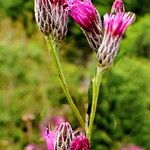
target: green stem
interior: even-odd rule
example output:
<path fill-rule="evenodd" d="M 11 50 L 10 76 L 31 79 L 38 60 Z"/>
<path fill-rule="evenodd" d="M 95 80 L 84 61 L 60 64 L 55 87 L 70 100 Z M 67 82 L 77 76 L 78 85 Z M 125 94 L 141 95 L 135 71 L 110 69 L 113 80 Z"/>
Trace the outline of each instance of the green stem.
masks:
<path fill-rule="evenodd" d="M 98 65 L 96 73 L 93 78 L 92 81 L 93 90 L 92 101 L 92 105 L 90 117 L 88 131 L 87 130 L 87 135 L 90 141 L 91 138 L 93 127 L 94 120 L 96 112 L 97 104 L 98 97 L 99 93 L 99 89 L 102 77 L 102 71 L 100 67 Z"/>
<path fill-rule="evenodd" d="M 68 87 L 63 73 L 60 63 L 58 56 L 57 51 L 58 46 L 56 44 L 50 37 L 46 37 L 46 39 L 49 51 L 52 56 L 53 59 L 56 67 L 57 69 L 58 74 L 61 85 L 64 92 L 70 105 L 72 109 L 72 110 L 76 116 L 81 125 L 83 129 L 85 129 L 85 125 L 83 120 L 78 110 L 75 105 L 68 89 Z"/>

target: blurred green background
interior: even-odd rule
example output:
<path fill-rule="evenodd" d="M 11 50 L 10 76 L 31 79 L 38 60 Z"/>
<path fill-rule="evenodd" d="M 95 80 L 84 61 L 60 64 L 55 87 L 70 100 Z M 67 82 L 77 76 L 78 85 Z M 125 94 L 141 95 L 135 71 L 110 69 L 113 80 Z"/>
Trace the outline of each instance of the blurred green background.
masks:
<path fill-rule="evenodd" d="M 31 143 L 37 144 L 40 150 L 42 150 L 44 145 L 40 135 L 39 124 L 47 117 L 59 115 L 65 116 L 75 129 L 79 126 L 78 122 L 75 118 L 69 107 L 66 99 L 59 84 L 57 76 L 47 49 L 43 35 L 39 32 L 34 19 L 33 4 L 33 0 L 1 0 L 0 3 L 0 150 L 23 150 L 25 146 Z M 150 4 L 149 0 L 125 0 L 125 4 L 126 10 L 136 13 L 137 17 L 136 21 L 127 31 L 122 41 L 119 55 L 121 58 L 110 70 L 105 73 L 101 87 L 96 118 L 95 122 L 94 135 L 92 141 L 92 150 L 117 150 L 121 145 L 133 143 L 142 147 L 146 150 L 150 150 L 150 10 L 149 8 Z M 73 98 L 84 118 L 87 107 L 87 94 L 89 82 L 94 73 L 96 62 L 96 56 L 88 45 L 85 37 L 79 27 L 70 21 L 68 27 L 68 33 L 60 48 L 60 56 L 64 72 Z M 94 3 L 102 16 L 111 9 L 112 0 L 93 0 Z"/>

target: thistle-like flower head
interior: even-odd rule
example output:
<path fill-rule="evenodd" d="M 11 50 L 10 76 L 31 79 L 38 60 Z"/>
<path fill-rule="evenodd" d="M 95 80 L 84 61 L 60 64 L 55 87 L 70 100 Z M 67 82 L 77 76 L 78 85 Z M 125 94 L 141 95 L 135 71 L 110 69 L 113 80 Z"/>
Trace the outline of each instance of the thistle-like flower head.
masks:
<path fill-rule="evenodd" d="M 77 135 L 79 136 L 76 136 L 73 140 L 70 145 L 70 150 L 90 150 L 90 145 L 89 141 L 86 136 L 82 135 Z"/>
<path fill-rule="evenodd" d="M 100 46 L 102 34 L 101 21 L 100 16 L 94 5 L 92 4 L 90 0 L 82 0 L 84 1 L 78 0 L 70 0 L 68 3 L 69 9 L 69 13 L 70 15 L 73 19 L 83 30 L 91 47 L 96 51 L 97 51 L 99 46 Z"/>
<path fill-rule="evenodd" d="M 134 22 L 135 18 L 135 14 L 134 14 L 130 12 L 125 13 L 123 8 L 123 4 L 121 3 L 118 7 L 117 2 L 117 0 L 116 0 L 113 5 L 113 13 L 108 14 L 108 13 L 104 15 L 104 19 L 103 24 L 104 34 L 101 46 L 99 48 L 97 55 L 101 67 L 105 68 L 109 67 L 112 63 L 115 57 L 118 52 L 118 51 L 122 37 L 126 30 L 128 26 L 132 24 Z"/>
<path fill-rule="evenodd" d="M 57 126 L 55 128 L 52 132 L 49 128 L 43 132 L 42 131 L 42 135 L 45 140 L 47 144 L 47 150 L 90 150 L 90 144 L 88 139 L 82 134 L 81 133 L 77 135 L 76 132 L 73 131 L 71 126 L 68 122 L 65 122 L 61 123 Z"/>
<path fill-rule="evenodd" d="M 42 33 L 47 36 L 52 38 L 54 40 L 58 42 L 60 42 L 65 36 L 67 31 L 68 13 L 68 9 L 67 5 L 66 0 L 35 0 L 35 15 L 36 21 Z"/>
<path fill-rule="evenodd" d="M 47 146 L 47 150 L 68 150 L 70 145 L 70 143 L 74 137 L 74 133 L 69 123 L 68 122 L 65 122 L 58 124 L 52 132 L 48 127 L 46 130 L 42 131 L 42 135 L 46 142 Z"/>

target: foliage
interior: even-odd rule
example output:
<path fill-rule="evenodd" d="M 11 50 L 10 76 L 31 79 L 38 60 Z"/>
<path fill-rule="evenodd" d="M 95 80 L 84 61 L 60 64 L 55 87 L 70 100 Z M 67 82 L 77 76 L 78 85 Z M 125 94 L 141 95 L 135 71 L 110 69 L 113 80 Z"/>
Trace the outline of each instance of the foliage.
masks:
<path fill-rule="evenodd" d="M 141 57 L 141 56 L 146 58 L 150 58 L 150 48 L 149 50 L 150 46 L 150 22 L 149 24 L 150 15 L 146 15 L 142 17 L 138 20 L 138 22 L 133 25 L 132 28 L 129 29 L 126 35 L 128 38 L 125 39 L 122 43 L 122 48 L 124 53 L 128 53 L 132 55 L 136 55 Z M 131 41 L 132 41 L 129 45 L 128 42 Z M 127 49 L 126 46 L 128 43 L 128 47 Z M 139 32 L 136 32 L 137 31 Z"/>
<path fill-rule="evenodd" d="M 41 120 L 50 114 L 50 116 L 62 114 L 66 113 L 72 115 L 69 108 L 66 106 L 67 102 L 63 93 L 59 85 L 59 83 L 56 77 L 55 68 L 51 65 L 51 61 L 44 43 L 42 47 L 38 44 L 39 40 L 35 37 L 27 42 L 22 36 L 17 39 L 17 32 L 8 40 L 6 36 L 7 41 L 6 45 L 5 40 L 1 40 L 0 47 L 0 105 L 0 124 L 1 128 L 0 137 L 0 148 L 8 149 L 9 150 L 12 146 L 12 149 L 22 149 L 28 143 L 33 142 L 40 143 L 39 126 L 40 120 Z M 77 87 L 79 79 L 81 75 L 80 72 L 78 73 L 76 65 L 64 62 L 63 64 L 65 72 L 70 72 L 65 76 L 70 80 L 69 84 L 71 88 L 71 91 L 75 91 L 77 92 L 73 92 L 72 96 L 78 95 Z M 32 132 L 28 131 L 27 122 L 23 121 L 23 116 L 28 114 L 35 115 L 35 120 L 31 121 L 32 125 Z M 61 108 L 63 112 L 59 111 L 56 114 L 57 107 Z M 80 93 L 79 96 L 83 97 Z M 8 30 L 12 32 L 11 29 Z M 76 102 L 77 104 L 80 102 Z M 72 120 L 73 118 L 69 119 Z"/>
<path fill-rule="evenodd" d="M 93 149 L 98 150 L 112 149 L 124 143 L 128 142 L 132 142 L 142 146 L 148 149 L 150 146 L 148 141 L 150 140 L 150 133 L 148 129 L 150 125 L 150 121 L 149 114 L 150 116 L 149 107 L 150 102 L 149 100 L 150 94 L 149 83 L 148 83 L 150 79 L 149 75 L 150 71 L 148 65 L 149 67 L 149 62 L 138 58 L 133 58 L 131 59 L 127 57 L 121 61 L 109 72 L 107 72 L 106 78 L 104 78 L 102 86 L 100 92 L 99 101 L 96 120 L 96 127 L 94 136 L 93 140 L 95 141 L 94 144 L 95 145 Z M 143 65 L 147 62 L 147 66 Z"/>

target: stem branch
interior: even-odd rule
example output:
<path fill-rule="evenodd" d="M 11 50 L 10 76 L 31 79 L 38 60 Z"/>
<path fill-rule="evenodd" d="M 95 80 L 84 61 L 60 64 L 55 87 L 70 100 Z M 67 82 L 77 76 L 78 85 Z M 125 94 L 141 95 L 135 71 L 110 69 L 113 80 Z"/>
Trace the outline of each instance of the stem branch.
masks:
<path fill-rule="evenodd" d="M 96 112 L 97 104 L 98 97 L 99 93 L 99 89 L 102 77 L 102 71 L 100 67 L 98 66 L 97 65 L 97 70 L 95 75 L 94 76 L 92 80 L 93 91 L 92 100 L 92 105 L 90 117 L 89 125 L 87 133 L 87 135 L 90 141 L 91 138 L 93 127 L 94 120 Z"/>
<path fill-rule="evenodd" d="M 65 94 L 70 105 L 72 109 L 72 110 L 80 123 L 83 129 L 85 129 L 85 125 L 83 120 L 78 110 L 75 105 L 68 89 L 68 87 L 63 73 L 60 63 L 57 52 L 57 46 L 55 42 L 49 37 L 46 37 L 46 39 L 49 51 L 52 56 L 54 62 L 57 69 L 58 74 L 60 82 L 60 83 Z"/>

